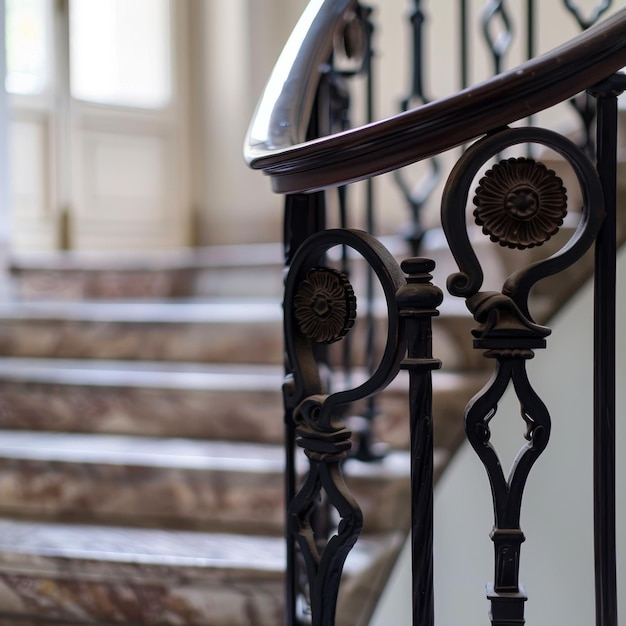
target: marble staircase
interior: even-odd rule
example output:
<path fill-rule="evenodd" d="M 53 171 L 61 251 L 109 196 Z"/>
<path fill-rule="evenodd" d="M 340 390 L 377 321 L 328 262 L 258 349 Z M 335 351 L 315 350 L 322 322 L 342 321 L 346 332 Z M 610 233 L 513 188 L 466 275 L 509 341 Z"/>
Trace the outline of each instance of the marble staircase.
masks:
<path fill-rule="evenodd" d="M 71 253 L 23 256 L 14 258 L 15 300 L 0 305 L 0 626 L 14 625 L 274 626 L 282 622 L 284 553 L 283 514 L 281 267 L 279 246 L 264 245 L 136 256 Z M 348 560 L 338 608 L 338 626 L 365 625 L 409 528 L 408 379 L 404 372 L 380 395 L 374 432 L 389 451 L 383 461 L 366 464 L 351 458 L 346 464 L 347 479 L 365 514 L 365 531 Z M 473 321 L 462 303 L 447 297 L 433 323 L 434 354 L 445 366 L 433 375 L 436 479 L 463 440 L 462 416 L 465 403 L 484 385 L 491 364 L 470 346 Z M 567 280 L 548 281 L 533 293 L 533 309 L 540 324 L 548 320 L 590 272 L 589 258 Z M 486 272 L 485 287 L 499 289 L 505 276 L 520 262 L 498 246 L 486 245 L 479 254 Z M 442 287 L 455 266 L 439 234 L 432 232 L 425 253 L 437 261 L 434 282 Z M 558 248 L 571 233 L 567 225 L 541 255 Z M 382 307 L 374 306 L 375 322 L 384 330 Z M 400 260 L 404 254 L 397 242 L 385 241 Z M 363 336 L 359 324 L 351 332 L 358 347 Z M 350 418 L 350 426 L 358 438 L 359 420 Z M 353 383 L 364 375 L 357 360 Z M 527 251 L 522 260 L 531 262 L 536 251 Z"/>
<path fill-rule="evenodd" d="M 281 410 L 282 356 L 280 290 L 283 269 L 274 257 L 277 245 L 244 250 L 224 249 L 155 257 L 117 259 L 75 254 L 15 258 L 16 300 L 0 306 L 0 624 L 230 626 L 274 626 L 282 621 L 284 567 L 282 414 Z M 383 461 L 367 464 L 351 459 L 346 465 L 349 484 L 365 512 L 365 532 L 347 562 L 337 624 L 365 624 L 408 530 L 409 473 L 406 376 L 402 375 L 381 395 L 376 437 L 390 449 Z M 451 304 L 435 328 L 435 340 L 450 368 L 435 375 L 436 433 L 436 470 L 439 474 L 462 440 L 460 419 L 464 404 L 484 382 L 485 371 L 469 373 L 475 355 L 463 345 L 472 323 L 465 311 Z M 237 258 L 258 260 L 258 267 L 237 267 Z"/>

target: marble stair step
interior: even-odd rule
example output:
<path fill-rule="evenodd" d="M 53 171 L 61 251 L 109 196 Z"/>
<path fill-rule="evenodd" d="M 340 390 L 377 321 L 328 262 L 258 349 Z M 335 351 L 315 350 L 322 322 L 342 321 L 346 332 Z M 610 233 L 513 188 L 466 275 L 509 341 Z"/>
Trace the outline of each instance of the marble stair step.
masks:
<path fill-rule="evenodd" d="M 127 251 L 102 252 L 88 251 L 53 251 L 39 252 L 13 251 L 9 260 L 10 269 L 16 280 L 16 291 L 19 297 L 26 300 L 55 299 L 78 301 L 85 299 L 114 299 L 123 298 L 144 299 L 204 296 L 214 297 L 267 296 L 281 297 L 283 290 L 284 253 L 282 243 L 258 243 L 254 244 L 217 245 L 197 248 L 135 252 Z M 401 259 L 406 256 L 406 244 L 398 237 L 382 237 L 381 242 Z"/>
<path fill-rule="evenodd" d="M 0 304 L 0 352 L 3 356 L 83 359 L 152 360 L 214 362 L 267 363 L 281 364 L 283 360 L 282 311 L 279 299 L 258 299 L 250 300 L 122 302 L 33 302 Z"/>
<path fill-rule="evenodd" d="M 16 291 L 20 298 L 28 300 L 55 299 L 78 301 L 85 299 L 144 299 L 203 296 L 281 296 L 283 283 L 282 268 L 282 247 L 279 243 L 214 246 L 173 250 L 96 252 L 91 251 L 13 252 L 10 259 L 10 268 L 16 280 Z"/>
<path fill-rule="evenodd" d="M 276 366 L 179 363 L 97 361 L 0 358 L 0 428 L 45 431 L 103 433 L 278 443 L 283 439 L 283 415 L 281 389 L 283 377 L 281 368 Z M 484 383 L 487 373 L 461 373 L 435 371 L 433 376 L 435 440 L 439 447 L 454 449 L 462 437 L 462 418 L 464 406 Z M 377 438 L 395 448 L 408 448 L 408 375 L 402 371 L 376 402 L 377 411 L 376 426 Z M 352 415 L 367 415 L 365 403 L 357 403 L 353 408 Z M 355 373 L 353 386 L 363 378 Z"/>
<path fill-rule="evenodd" d="M 7 357 L 170 361 L 283 364 L 282 309 L 279 299 L 256 298 L 142 302 L 17 302 L 0 304 L 0 355 Z M 447 301 L 434 325 L 434 341 L 441 359 L 452 369 L 463 369 L 475 365 L 478 357 L 472 349 L 470 329 L 475 325 L 461 301 Z M 367 346 L 363 312 L 358 312 L 357 324 L 350 334 L 353 354 L 352 362 L 357 365 L 367 362 Z M 386 338 L 386 308 L 378 302 L 373 311 L 377 323 L 376 344 L 381 347 Z M 330 360 L 338 363 L 343 347 L 333 345 Z"/>
<path fill-rule="evenodd" d="M 142 362 L 1 358 L 0 363 L 0 428 L 52 431 L 72 431 L 183 437 L 275 443 L 281 441 L 283 435 L 281 386 L 282 376 L 280 367 L 256 365 Z"/>
<path fill-rule="evenodd" d="M 277 537 L 206 533 L 195 531 L 176 531 L 0 520 L 0 612 L 3 626 L 70 625 L 102 624 L 128 626 L 273 626 L 282 622 L 283 604 L 284 541 Z M 403 539 L 397 532 L 383 535 L 362 537 L 347 558 L 344 574 L 344 590 L 340 601 L 338 626 L 354 625 L 354 608 L 371 602 L 373 580 L 383 578 Z"/>
<path fill-rule="evenodd" d="M 32 519 L 75 521 L 166 528 L 192 528 L 247 533 L 282 534 L 284 525 L 283 502 L 284 453 L 282 447 L 245 443 L 66 433 L 48 433 L 0 431 L 0 515 Z M 352 459 L 346 461 L 344 469 L 348 485 L 363 509 L 366 531 L 384 532 L 409 528 L 404 504 L 409 496 L 409 456 L 407 451 L 395 451 L 375 463 L 365 463 Z M 301 452 L 300 469 L 304 473 L 309 465 Z M 445 461 L 445 453 L 437 454 L 437 463 Z"/>

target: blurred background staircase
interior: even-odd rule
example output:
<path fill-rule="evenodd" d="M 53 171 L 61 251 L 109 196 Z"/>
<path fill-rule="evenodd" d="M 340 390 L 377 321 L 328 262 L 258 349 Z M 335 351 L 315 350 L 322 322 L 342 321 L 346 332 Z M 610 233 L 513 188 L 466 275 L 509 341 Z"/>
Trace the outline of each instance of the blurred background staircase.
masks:
<path fill-rule="evenodd" d="M 219 249 L 220 264 L 211 260 L 216 250 L 201 250 L 165 260 L 163 255 L 130 259 L 60 254 L 14 258 L 16 301 L 0 306 L 0 614 L 12 623 L 87 624 L 276 625 L 282 621 L 284 552 L 283 540 L 282 359 L 281 267 L 279 246 L 231 250 L 238 259 L 259 259 L 259 265 L 227 266 L 228 249 Z M 345 464 L 351 488 L 365 512 L 365 536 L 349 559 L 342 601 L 346 616 L 356 609 L 366 620 L 409 527 L 407 380 L 401 377 L 381 397 L 378 425 L 390 449 L 381 461 L 365 463 L 352 459 Z M 447 350 L 457 366 L 435 376 L 438 473 L 462 440 L 460 416 L 465 402 L 482 385 L 483 373 L 467 371 L 473 356 L 457 349 L 472 322 L 464 312 L 450 310 L 437 323 L 435 345 Z"/>

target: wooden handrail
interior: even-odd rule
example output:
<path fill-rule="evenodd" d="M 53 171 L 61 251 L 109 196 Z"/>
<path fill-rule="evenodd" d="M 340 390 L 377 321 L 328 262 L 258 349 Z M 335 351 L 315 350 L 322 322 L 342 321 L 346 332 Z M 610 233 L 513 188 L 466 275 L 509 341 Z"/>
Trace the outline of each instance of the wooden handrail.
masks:
<path fill-rule="evenodd" d="M 272 178 L 272 189 L 278 193 L 309 192 L 353 182 L 391 171 L 462 144 L 488 132 L 553 106 L 596 84 L 626 66 L 626 8 L 564 44 L 513 69 L 451 96 L 385 119 L 343 132 L 310 141 L 303 141 L 303 133 L 308 123 L 315 90 L 321 74 L 321 65 L 330 52 L 334 35 L 354 3 L 347 0 L 314 0 L 309 6 L 283 53 L 260 102 L 246 139 L 244 155 L 249 167 L 261 170 Z"/>

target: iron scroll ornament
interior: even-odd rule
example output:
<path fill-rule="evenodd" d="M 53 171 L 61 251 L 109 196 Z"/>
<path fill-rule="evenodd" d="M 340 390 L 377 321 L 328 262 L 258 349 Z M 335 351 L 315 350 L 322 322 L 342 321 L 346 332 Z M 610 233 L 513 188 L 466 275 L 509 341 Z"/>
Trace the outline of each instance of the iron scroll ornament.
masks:
<path fill-rule="evenodd" d="M 521 544 L 525 539 L 520 526 L 521 503 L 526 482 L 532 467 L 547 445 L 550 436 L 551 420 L 548 410 L 533 388 L 528 378 L 525 363 L 534 356 L 534 349 L 545 347 L 550 329 L 536 323 L 529 312 L 528 299 L 531 288 L 538 280 L 562 271 L 577 261 L 593 245 L 605 215 L 603 191 L 598 174 L 588 157 L 568 139 L 550 131 L 534 128 L 505 128 L 482 139 L 467 150 L 453 170 L 444 191 L 442 203 L 442 223 L 452 252 L 461 271 L 448 277 L 448 290 L 454 295 L 463 297 L 479 326 L 473 330 L 475 348 L 485 350 L 485 356 L 496 359 L 497 364 L 490 381 L 470 402 L 465 411 L 466 436 L 486 469 L 491 487 L 494 513 L 494 526 L 491 536 L 495 549 L 494 582 L 488 585 L 492 625 L 524 624 L 525 593 L 519 582 L 519 567 Z M 570 164 L 578 179 L 583 194 L 583 210 L 577 229 L 567 243 L 555 254 L 514 272 L 505 282 L 501 292 L 481 292 L 483 277 L 482 268 L 470 243 L 466 217 L 466 208 L 473 180 L 486 162 L 509 147 L 521 143 L 538 143 L 555 150 Z M 521 416 L 526 425 L 525 443 L 519 451 L 506 477 L 496 450 L 490 442 L 490 423 L 497 412 L 499 402 L 511 382 L 520 404 Z M 522 219 L 543 209 L 533 206 L 538 197 L 532 197 L 532 211 L 510 206 L 510 191 L 525 188 L 523 196 L 527 196 L 528 168 L 533 168 L 530 178 L 539 174 L 543 177 L 545 168 L 525 158 L 520 171 L 526 173 L 500 186 L 502 220 Z M 560 218 L 553 219 L 555 206 L 552 195 L 546 209 L 553 216 L 534 239 L 526 241 L 525 245 L 541 245 L 554 231 Z M 557 196 L 565 197 L 565 192 L 551 179 L 550 187 L 557 190 Z M 477 222 L 484 227 L 484 217 L 478 210 Z M 510 245 L 512 240 L 498 241 L 502 245 Z M 488 201 L 495 206 L 494 198 L 490 196 Z M 493 240 L 493 232 L 485 231 Z"/>
<path fill-rule="evenodd" d="M 502 291 L 520 310 L 528 320 L 533 321 L 528 309 L 528 298 L 530 290 L 539 280 L 562 271 L 580 259 L 593 243 L 605 215 L 602 187 L 597 173 L 589 158 L 570 140 L 552 131 L 538 128 L 510 128 L 506 127 L 487 136 L 470 147 L 461 157 L 452 171 L 443 192 L 442 201 L 442 225 L 452 253 L 460 271 L 448 277 L 447 288 L 452 295 L 469 298 L 477 294 L 482 286 L 483 272 L 469 239 L 465 211 L 472 183 L 481 168 L 488 160 L 509 147 L 525 143 L 537 143 L 552 149 L 563 157 L 571 166 L 580 184 L 583 199 L 582 216 L 577 228 L 569 242 L 549 258 L 539 261 L 513 273 L 506 281 Z"/>
<path fill-rule="evenodd" d="M 360 507 L 346 486 L 341 469 L 341 464 L 351 446 L 351 434 L 341 419 L 343 406 L 370 396 L 386 387 L 397 375 L 406 351 L 405 331 L 398 310 L 396 291 L 407 283 L 403 272 L 391 254 L 373 237 L 362 231 L 346 229 L 333 229 L 314 234 L 303 243 L 294 256 L 285 282 L 284 317 L 285 348 L 290 372 L 283 387 L 284 405 L 293 415 L 298 446 L 304 449 L 310 465 L 304 482 L 288 504 L 288 531 L 298 544 L 304 561 L 309 587 L 312 626 L 326 626 L 333 624 L 339 584 L 345 560 L 360 534 L 363 523 Z M 333 284 L 328 293 L 336 291 L 343 280 L 334 281 L 323 266 L 326 252 L 335 246 L 346 246 L 360 254 L 378 278 L 386 300 L 388 312 L 387 339 L 379 364 L 368 380 L 354 388 L 333 393 L 325 389 L 315 356 L 315 342 L 327 339 L 326 334 L 311 333 L 309 324 L 303 324 L 303 299 L 325 314 L 327 306 L 320 304 L 311 287 L 316 272 L 324 272 L 324 282 L 330 279 Z M 340 517 L 336 533 L 320 549 L 311 522 L 311 516 L 323 490 Z M 352 315 L 343 315 L 344 309 L 352 309 L 351 289 L 346 285 L 344 303 L 338 307 L 345 319 L 349 330 Z M 337 340 L 346 329 L 337 332 Z"/>

